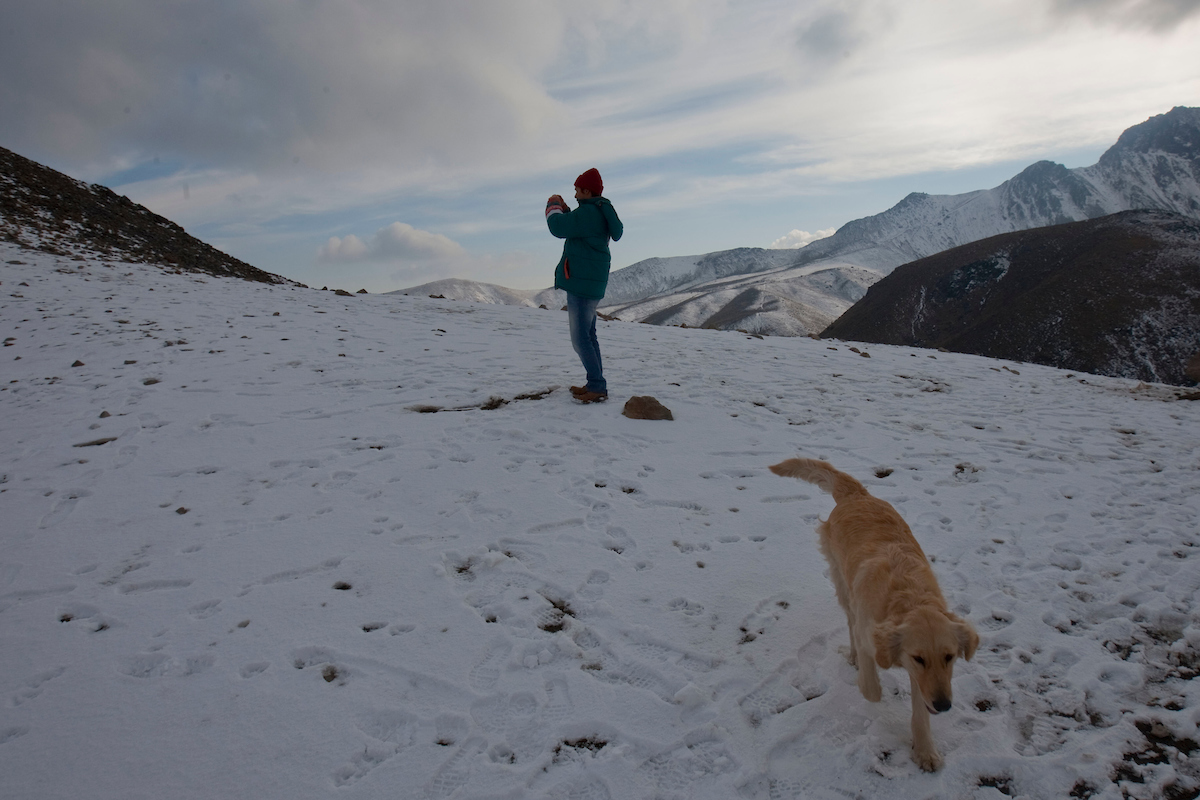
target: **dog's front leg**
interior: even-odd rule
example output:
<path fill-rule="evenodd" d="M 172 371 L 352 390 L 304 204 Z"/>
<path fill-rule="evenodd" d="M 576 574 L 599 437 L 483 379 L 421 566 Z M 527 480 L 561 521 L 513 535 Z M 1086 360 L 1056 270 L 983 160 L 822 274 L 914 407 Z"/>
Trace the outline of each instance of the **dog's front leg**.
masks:
<path fill-rule="evenodd" d="M 849 634 L 849 646 L 848 661 L 851 666 L 858 667 L 858 654 L 857 633 L 853 616 L 848 610 L 846 614 Z"/>
<path fill-rule="evenodd" d="M 882 690 L 876 667 L 875 650 L 874 644 L 869 635 L 860 637 L 856 647 L 852 646 L 856 652 L 858 676 L 857 684 L 864 698 L 871 702 L 880 702 L 882 695 Z M 853 637 L 857 639 L 859 633 L 871 630 L 871 626 L 865 624 L 860 620 L 853 630 Z"/>
<path fill-rule="evenodd" d="M 922 770 L 930 772 L 937 771 L 943 764 L 943 760 L 933 741 L 930 723 L 930 714 L 926 706 L 926 702 L 916 679 L 909 673 L 912 699 L 912 756 L 914 761 Z"/>
<path fill-rule="evenodd" d="M 834 585 L 838 602 L 846 615 L 850 642 L 848 660 L 852 666 L 857 666 L 858 659 L 857 636 L 857 628 L 849 596 L 849 592 L 839 564 L 833 559 L 829 557 L 830 571 L 829 576 Z M 828 555 L 828 549 L 823 543 L 822 550 Z"/>

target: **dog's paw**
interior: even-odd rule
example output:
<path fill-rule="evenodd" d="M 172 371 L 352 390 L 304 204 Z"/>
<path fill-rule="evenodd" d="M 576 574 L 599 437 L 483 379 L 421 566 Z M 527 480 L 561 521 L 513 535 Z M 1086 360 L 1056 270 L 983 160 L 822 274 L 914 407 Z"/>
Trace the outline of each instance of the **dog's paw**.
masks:
<path fill-rule="evenodd" d="M 926 750 L 918 750 L 914 748 L 912 755 L 913 760 L 923 771 L 930 772 L 938 771 L 943 765 L 943 759 L 939 752 L 933 748 Z"/>
<path fill-rule="evenodd" d="M 841 654 L 852 667 L 857 667 L 857 655 L 856 650 L 852 647 L 841 646 L 837 648 L 840 655 Z"/>

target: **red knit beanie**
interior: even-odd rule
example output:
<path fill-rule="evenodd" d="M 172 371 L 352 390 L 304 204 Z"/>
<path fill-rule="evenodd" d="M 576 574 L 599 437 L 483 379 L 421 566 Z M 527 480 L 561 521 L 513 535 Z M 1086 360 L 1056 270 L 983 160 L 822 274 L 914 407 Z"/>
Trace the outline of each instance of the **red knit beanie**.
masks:
<path fill-rule="evenodd" d="M 579 176 L 574 183 L 575 187 L 588 190 L 594 196 L 601 196 L 603 192 L 603 183 L 600 174 L 596 168 L 591 168 Z"/>

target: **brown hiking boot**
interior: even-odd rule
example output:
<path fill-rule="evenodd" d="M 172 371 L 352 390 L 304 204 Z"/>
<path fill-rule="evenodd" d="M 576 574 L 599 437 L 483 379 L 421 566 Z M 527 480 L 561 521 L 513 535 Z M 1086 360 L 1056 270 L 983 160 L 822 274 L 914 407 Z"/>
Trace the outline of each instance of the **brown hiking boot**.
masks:
<path fill-rule="evenodd" d="M 570 386 L 569 388 L 572 395 L 577 397 L 578 396 L 587 393 L 588 390 L 583 386 Z"/>
<path fill-rule="evenodd" d="M 589 391 L 585 391 L 584 393 L 575 395 L 575 399 L 584 404 L 607 401 L 608 393 L 600 393 Z"/>

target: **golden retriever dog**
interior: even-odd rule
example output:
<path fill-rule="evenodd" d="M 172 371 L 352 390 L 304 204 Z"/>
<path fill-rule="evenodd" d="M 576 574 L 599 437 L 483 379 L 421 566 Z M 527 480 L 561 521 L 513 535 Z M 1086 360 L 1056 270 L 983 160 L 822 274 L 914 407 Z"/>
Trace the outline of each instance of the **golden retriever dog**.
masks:
<path fill-rule="evenodd" d="M 955 658 L 971 659 L 980 640 L 971 624 L 949 611 L 928 560 L 905 521 L 890 504 L 871 495 L 859 481 L 826 462 L 812 459 L 791 459 L 769 467 L 775 474 L 809 481 L 832 495 L 836 505 L 829 518 L 818 525 L 821 551 L 827 559 L 839 603 L 846 613 L 850 635 L 850 663 L 858 668 L 858 687 L 868 701 L 879 702 L 882 692 L 876 668 L 902 667 L 909 673 L 912 698 L 912 756 L 921 769 L 935 772 L 944 762 L 933 741 L 929 716 L 950 710 L 952 703 L 951 683 Z"/>

